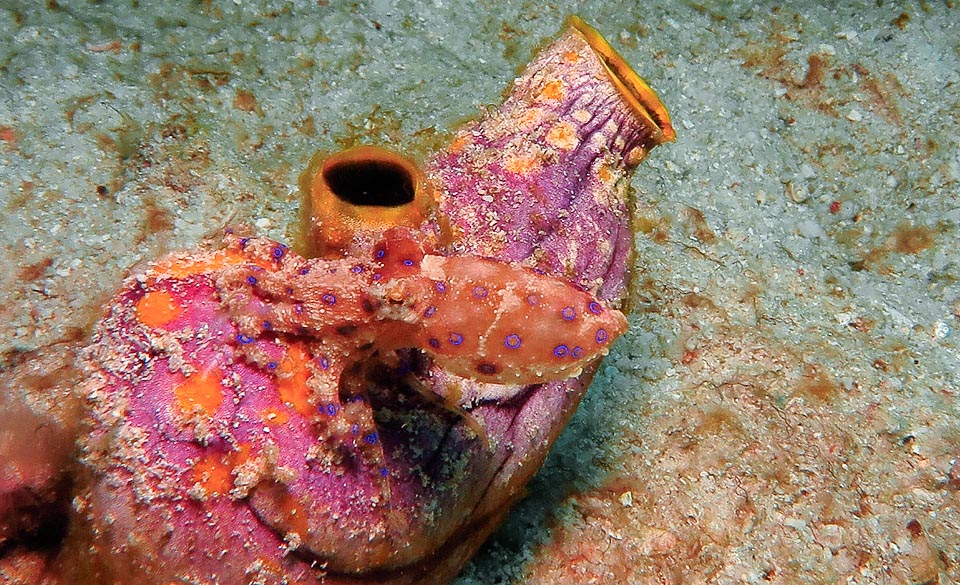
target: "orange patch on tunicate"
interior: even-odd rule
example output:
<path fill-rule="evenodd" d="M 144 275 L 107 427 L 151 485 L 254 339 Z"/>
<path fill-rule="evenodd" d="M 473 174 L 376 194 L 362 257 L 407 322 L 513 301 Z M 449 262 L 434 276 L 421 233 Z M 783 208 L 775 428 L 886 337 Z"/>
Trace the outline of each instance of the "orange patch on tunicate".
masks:
<path fill-rule="evenodd" d="M 309 416 L 313 414 L 314 410 L 309 401 L 309 391 L 306 384 L 310 374 L 308 367 L 310 356 L 302 343 L 295 343 L 290 345 L 286 353 L 277 367 L 277 383 L 279 395 L 282 401 L 304 416 Z"/>
<path fill-rule="evenodd" d="M 563 97 L 563 81 L 556 79 L 547 83 L 537 95 L 537 99 L 546 100 L 553 100 L 560 101 Z"/>
<path fill-rule="evenodd" d="M 191 478 L 193 482 L 198 484 L 205 490 L 208 495 L 219 496 L 228 494 L 233 484 L 232 473 L 235 468 L 249 459 L 251 452 L 251 445 L 247 443 L 241 443 L 235 452 L 216 454 L 212 453 L 204 455 L 194 466 L 191 470 Z"/>
<path fill-rule="evenodd" d="M 575 51 L 570 50 L 563 53 L 563 58 L 566 62 L 571 64 L 576 63 L 580 60 L 580 55 Z"/>
<path fill-rule="evenodd" d="M 602 183 L 608 183 L 612 180 L 613 176 L 610 168 L 606 165 L 601 165 L 598 170 L 598 177 Z"/>
<path fill-rule="evenodd" d="M 529 156 L 516 156 L 506 159 L 504 163 L 504 169 L 510 172 L 521 174 L 528 174 L 535 170 L 538 166 L 538 162 L 536 157 L 527 155 Z"/>
<path fill-rule="evenodd" d="M 216 455 L 206 455 L 196 463 L 191 471 L 191 477 L 194 483 L 198 484 L 210 495 L 223 495 L 228 493 L 232 485 L 232 474 L 233 466 L 224 461 L 224 457 Z"/>
<path fill-rule="evenodd" d="M 267 423 L 273 425 L 285 425 L 289 420 L 289 413 L 276 408 L 269 408 L 263 411 L 263 420 Z"/>
<path fill-rule="evenodd" d="M 205 371 L 199 372 L 186 378 L 174 388 L 176 405 L 180 412 L 187 414 L 198 410 L 204 414 L 213 415 L 224 399 L 221 383 L 222 373 L 218 368 Z"/>
<path fill-rule="evenodd" d="M 138 300 L 135 306 L 136 315 L 141 323 L 153 328 L 163 327 L 181 315 L 183 310 L 174 297 L 168 292 L 160 290 L 156 290 L 148 292 Z"/>
<path fill-rule="evenodd" d="M 517 123 L 518 128 L 526 130 L 531 129 L 538 125 L 541 121 L 543 117 L 543 112 L 538 108 L 530 108 L 522 113 Z"/>
<path fill-rule="evenodd" d="M 307 513 L 296 497 L 286 492 L 278 501 L 278 507 L 280 512 L 283 516 L 283 526 L 287 533 L 293 532 L 297 533 L 303 538 L 307 537 L 309 528 Z"/>
<path fill-rule="evenodd" d="M 550 145 L 562 150 L 569 150 L 575 147 L 577 143 L 577 134 L 574 126 L 566 122 L 560 122 L 551 128 L 546 137 L 547 141 Z"/>
<path fill-rule="evenodd" d="M 471 139 L 469 135 L 465 133 L 463 133 L 456 136 L 452 142 L 449 147 L 449 151 L 455 154 L 460 152 L 465 147 L 470 143 Z"/>

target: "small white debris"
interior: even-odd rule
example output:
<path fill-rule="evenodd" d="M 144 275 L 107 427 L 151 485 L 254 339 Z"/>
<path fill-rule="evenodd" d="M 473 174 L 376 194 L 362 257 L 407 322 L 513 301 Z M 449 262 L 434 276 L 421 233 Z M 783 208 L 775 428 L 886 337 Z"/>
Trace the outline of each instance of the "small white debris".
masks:
<path fill-rule="evenodd" d="M 863 117 L 861 113 L 856 109 L 852 109 L 847 113 L 846 118 L 850 121 L 854 122 L 858 122 L 862 121 Z"/>
<path fill-rule="evenodd" d="M 798 170 L 797 179 L 803 181 L 816 177 L 816 172 L 812 165 L 808 163 L 803 163 Z"/>
<path fill-rule="evenodd" d="M 826 234 L 822 227 L 816 222 L 812 220 L 804 220 L 797 223 L 797 232 L 803 237 L 809 239 L 824 237 Z"/>
<path fill-rule="evenodd" d="M 259 218 L 254 222 L 256 227 L 260 229 L 269 229 L 273 223 L 267 218 Z"/>
<path fill-rule="evenodd" d="M 628 490 L 624 492 L 619 496 L 619 500 L 621 504 L 625 507 L 632 507 L 633 499 L 632 492 Z"/>
<path fill-rule="evenodd" d="M 938 341 L 943 340 L 949 336 L 951 332 L 950 326 L 944 321 L 941 320 L 934 323 L 933 332 L 933 340 Z"/>

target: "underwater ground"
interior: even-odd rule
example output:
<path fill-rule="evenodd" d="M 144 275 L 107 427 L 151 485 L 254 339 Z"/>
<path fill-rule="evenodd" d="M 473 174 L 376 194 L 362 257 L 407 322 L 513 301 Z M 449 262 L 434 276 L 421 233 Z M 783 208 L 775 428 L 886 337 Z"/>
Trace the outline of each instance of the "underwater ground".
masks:
<path fill-rule="evenodd" d="M 631 331 L 617 342 L 579 410 L 523 501 L 456 582 L 460 585 L 507 583 L 947 583 L 960 581 L 960 218 L 960 7 L 953 1 L 839 3 L 509 2 L 209 2 L 0 1 L 0 252 L 0 359 L 84 335 L 126 270 L 167 251 L 189 247 L 228 222 L 252 222 L 262 234 L 289 241 L 298 219 L 297 176 L 315 152 L 372 142 L 422 157 L 446 141 L 458 124 L 499 98 L 532 51 L 574 12 L 598 28 L 659 94 L 673 116 L 678 141 L 655 149 L 635 177 L 637 271 L 631 306 Z"/>

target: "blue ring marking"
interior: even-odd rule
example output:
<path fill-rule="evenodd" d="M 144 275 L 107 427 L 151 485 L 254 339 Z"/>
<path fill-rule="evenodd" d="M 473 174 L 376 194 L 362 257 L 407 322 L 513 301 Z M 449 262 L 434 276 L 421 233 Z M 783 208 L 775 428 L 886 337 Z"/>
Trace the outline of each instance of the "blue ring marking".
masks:
<path fill-rule="evenodd" d="M 281 246 L 275 246 L 272 251 L 272 255 L 275 259 L 279 260 L 284 255 L 285 251 Z"/>
<path fill-rule="evenodd" d="M 325 356 L 321 356 L 320 362 L 321 368 L 325 370 L 329 368 L 330 364 L 329 359 Z"/>
<path fill-rule="evenodd" d="M 556 357 L 564 357 L 568 354 L 569 350 L 568 346 L 563 344 L 559 344 L 554 348 L 553 353 Z"/>
<path fill-rule="evenodd" d="M 294 312 L 298 314 L 302 314 L 304 310 L 303 304 L 301 303 L 296 303 L 294 306 Z"/>
<path fill-rule="evenodd" d="M 578 359 L 582 357 L 583 351 L 581 347 L 579 346 L 575 346 L 571 351 L 571 356 L 576 359 Z"/>
<path fill-rule="evenodd" d="M 504 344 L 507 348 L 514 349 L 520 347 L 521 343 L 521 338 L 516 334 L 510 334 L 504 339 Z"/>
<path fill-rule="evenodd" d="M 334 403 L 331 403 L 327 405 L 325 410 L 328 415 L 332 416 L 336 415 L 339 409 L 338 405 Z"/>
<path fill-rule="evenodd" d="M 535 294 L 529 294 L 526 298 L 527 303 L 532 306 L 538 306 L 540 303 L 540 299 L 539 295 Z"/>
<path fill-rule="evenodd" d="M 257 283 L 257 278 L 251 275 L 246 277 L 246 281 L 251 285 L 256 285 Z"/>
<path fill-rule="evenodd" d="M 267 331 L 272 329 L 272 323 L 269 321 L 263 321 L 262 326 L 263 330 Z"/>
<path fill-rule="evenodd" d="M 588 305 L 588 310 L 592 313 L 598 315 L 602 313 L 602 307 L 599 303 L 595 301 L 591 301 Z"/>
<path fill-rule="evenodd" d="M 244 237 L 239 240 L 239 245 L 241 250 L 244 250 L 250 238 L 248 238 Z"/>
<path fill-rule="evenodd" d="M 573 321 L 576 317 L 576 312 L 574 308 L 569 305 L 561 310 L 561 315 L 563 319 L 567 321 Z"/>
<path fill-rule="evenodd" d="M 438 348 L 440 347 L 440 343 L 438 339 L 434 338 L 430 338 L 428 341 L 429 345 L 434 348 Z"/>
<path fill-rule="evenodd" d="M 254 343 L 255 339 L 241 333 L 236 334 L 236 339 L 239 343 L 244 345 Z"/>
<path fill-rule="evenodd" d="M 378 435 L 375 431 L 364 435 L 364 441 L 371 445 L 375 445 L 378 441 Z"/>
<path fill-rule="evenodd" d="M 433 316 L 436 312 L 436 307 L 434 306 L 430 306 L 425 310 L 424 315 L 425 318 L 429 318 Z"/>
<path fill-rule="evenodd" d="M 336 305 L 337 299 L 335 295 L 329 293 L 325 293 L 322 297 L 323 302 L 330 306 Z"/>
<path fill-rule="evenodd" d="M 453 331 L 449 336 L 449 342 L 456 346 L 462 345 L 464 339 L 462 335 Z"/>
<path fill-rule="evenodd" d="M 445 283 L 441 281 L 436 281 L 435 284 L 435 288 L 437 292 L 442 294 L 446 292 L 447 288 Z"/>
<path fill-rule="evenodd" d="M 484 299 L 488 294 L 487 288 L 481 285 L 476 285 L 472 292 L 473 296 L 478 299 Z"/>
<path fill-rule="evenodd" d="M 291 295 L 293 295 L 294 291 L 292 287 L 286 287 L 285 290 L 286 294 Z"/>
<path fill-rule="evenodd" d="M 386 249 L 378 249 L 375 254 L 375 258 L 378 260 L 383 259 L 386 253 Z"/>
<path fill-rule="evenodd" d="M 304 267 L 299 270 L 299 274 L 301 275 L 305 275 L 309 273 L 310 272 L 310 268 L 308 267 Z"/>
<path fill-rule="evenodd" d="M 351 433 L 355 435 L 359 433 L 359 425 L 355 423 L 352 425 L 351 426 Z"/>
<path fill-rule="evenodd" d="M 388 473 L 388 472 L 387 468 L 384 467 L 380 469 L 380 473 L 381 477 L 387 477 Z"/>
<path fill-rule="evenodd" d="M 271 370 L 273 370 L 277 368 L 278 364 L 275 362 L 268 362 L 267 364 L 267 368 Z"/>
<path fill-rule="evenodd" d="M 411 267 L 409 266 L 414 266 L 414 261 L 410 259 L 404 259 L 402 263 L 406 266 Z"/>
<path fill-rule="evenodd" d="M 370 278 L 374 281 L 378 281 L 382 278 L 382 274 L 380 273 L 376 273 Z"/>
<path fill-rule="evenodd" d="M 598 344 L 604 343 L 607 339 L 608 335 L 605 329 L 601 328 L 596 331 L 595 339 Z"/>
<path fill-rule="evenodd" d="M 356 264 L 351 268 L 351 272 L 355 274 L 358 274 L 363 272 L 364 271 L 364 267 L 360 264 Z"/>

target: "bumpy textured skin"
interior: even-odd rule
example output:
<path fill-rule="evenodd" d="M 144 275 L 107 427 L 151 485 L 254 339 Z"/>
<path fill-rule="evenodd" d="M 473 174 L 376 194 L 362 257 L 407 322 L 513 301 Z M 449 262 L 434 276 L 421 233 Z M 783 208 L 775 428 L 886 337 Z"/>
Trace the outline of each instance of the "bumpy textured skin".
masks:
<path fill-rule="evenodd" d="M 447 411 L 426 386 L 416 382 L 418 365 L 434 361 L 435 367 L 495 382 L 567 378 L 601 355 L 627 326 L 624 317 L 568 283 L 507 264 L 474 257 L 426 256 L 408 234 L 393 232 L 365 257 L 340 260 L 305 259 L 272 240 L 235 238 L 222 250 L 169 257 L 131 280 L 110 311 L 88 358 L 98 374 L 90 382 L 96 425 L 87 442 L 87 461 L 101 476 L 88 498 L 90 523 L 113 535 L 110 542 L 123 559 L 142 557 L 169 580 L 189 574 L 216 574 L 225 579 L 304 574 L 303 559 L 314 560 L 332 572 L 359 573 L 411 564 L 441 544 L 456 525 L 447 516 L 470 512 L 460 504 L 472 490 L 469 458 L 446 451 L 460 442 L 466 454 L 489 448 L 489 431 L 455 427 L 459 413 Z M 400 398 L 415 407 L 369 406 L 376 394 L 349 381 L 400 380 L 411 377 Z M 500 348 L 483 349 L 482 336 L 500 337 Z M 528 314 L 545 325 L 537 331 L 521 325 Z M 397 400 L 394 386 L 384 389 L 383 400 Z M 350 369 L 377 368 L 377 372 L 350 375 Z"/>
<path fill-rule="evenodd" d="M 580 30 L 571 29 L 535 59 L 502 107 L 461 131 L 450 146 L 425 165 L 440 211 L 420 227 L 359 234 L 338 256 L 306 259 L 275 241 L 229 235 L 226 246 L 169 256 L 128 279 L 109 308 L 83 358 L 90 432 L 80 441 L 87 473 L 74 500 L 73 553 L 61 559 L 98 583 L 123 582 L 133 573 L 149 583 L 447 583 L 500 523 L 577 406 L 601 356 L 627 323 L 614 306 L 624 291 L 632 243 L 625 183 L 635 164 L 664 136 L 627 105 Z M 451 234 L 439 242 L 422 234 Z"/>

